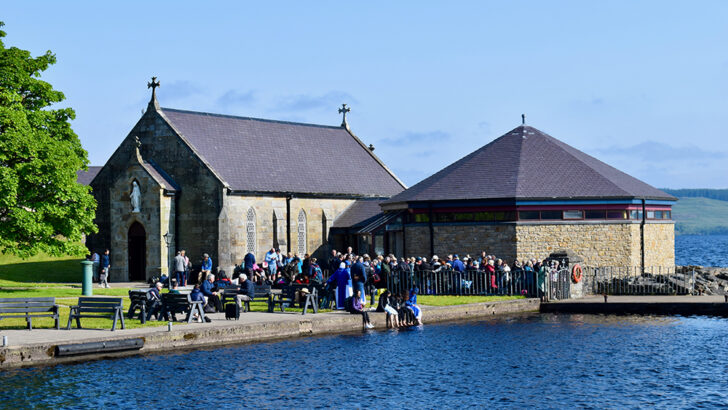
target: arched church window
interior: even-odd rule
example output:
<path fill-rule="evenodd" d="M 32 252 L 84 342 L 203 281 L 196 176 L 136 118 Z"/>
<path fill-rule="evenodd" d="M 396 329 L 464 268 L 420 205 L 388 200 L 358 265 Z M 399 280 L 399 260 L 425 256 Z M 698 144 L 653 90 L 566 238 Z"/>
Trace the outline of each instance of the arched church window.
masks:
<path fill-rule="evenodd" d="M 246 222 L 246 253 L 251 253 L 255 254 L 256 250 L 256 223 L 255 212 L 252 207 L 247 211 Z"/>
<path fill-rule="evenodd" d="M 303 209 L 301 209 L 298 216 L 298 254 L 302 257 L 306 252 L 307 228 L 307 224 L 306 215 Z"/>

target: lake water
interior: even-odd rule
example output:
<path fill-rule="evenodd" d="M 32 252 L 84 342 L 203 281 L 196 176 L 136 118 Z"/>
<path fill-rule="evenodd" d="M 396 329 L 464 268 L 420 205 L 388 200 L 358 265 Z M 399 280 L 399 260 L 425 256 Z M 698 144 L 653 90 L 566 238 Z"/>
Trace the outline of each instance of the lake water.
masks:
<path fill-rule="evenodd" d="M 675 238 L 675 256 L 677 265 L 692 265 L 728 267 L 728 235 L 677 235 Z"/>
<path fill-rule="evenodd" d="M 716 407 L 728 404 L 728 342 L 728 319 L 704 318 L 532 314 L 459 324 L 430 325 L 407 331 L 369 331 L 355 334 L 310 338 L 173 354 L 136 357 L 43 368 L 0 372 L 0 403 L 6 407 L 97 408 L 261 407 L 272 408 L 348 407 L 353 408 L 446 408 L 477 407 L 550 408 L 580 407 L 595 408 L 677 408 Z"/>

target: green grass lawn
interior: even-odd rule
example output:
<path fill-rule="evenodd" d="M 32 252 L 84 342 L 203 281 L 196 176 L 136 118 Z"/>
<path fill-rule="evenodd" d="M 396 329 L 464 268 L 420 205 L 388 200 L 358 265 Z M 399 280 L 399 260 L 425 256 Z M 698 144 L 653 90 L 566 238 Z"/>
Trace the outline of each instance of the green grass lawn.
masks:
<path fill-rule="evenodd" d="M 67 283 L 81 283 L 82 273 L 82 266 L 80 263 L 84 258 L 76 256 L 55 257 L 41 254 L 24 260 L 12 255 L 8 255 L 0 254 L 0 287 L 20 287 L 29 285 L 36 286 L 54 286 L 46 284 Z"/>
<path fill-rule="evenodd" d="M 423 295 L 418 295 L 417 300 L 418 304 L 425 306 L 448 306 L 496 301 L 507 300 L 524 299 L 524 296 L 445 296 Z"/>

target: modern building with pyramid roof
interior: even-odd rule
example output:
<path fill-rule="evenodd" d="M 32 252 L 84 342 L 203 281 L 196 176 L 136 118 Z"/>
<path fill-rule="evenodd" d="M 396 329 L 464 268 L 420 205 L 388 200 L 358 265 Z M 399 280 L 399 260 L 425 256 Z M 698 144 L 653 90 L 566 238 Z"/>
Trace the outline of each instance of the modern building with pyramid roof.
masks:
<path fill-rule="evenodd" d="M 391 224 L 401 231 L 401 247 L 407 256 L 458 253 L 479 254 L 482 250 L 508 259 L 545 258 L 552 252 L 567 249 L 577 253 L 591 266 L 674 266 L 674 223 L 671 217 L 671 207 L 676 198 L 612 167 L 530 126 L 521 125 L 406 190 L 395 195 L 381 204 L 383 210 L 391 214 L 399 213 L 401 225 Z"/>

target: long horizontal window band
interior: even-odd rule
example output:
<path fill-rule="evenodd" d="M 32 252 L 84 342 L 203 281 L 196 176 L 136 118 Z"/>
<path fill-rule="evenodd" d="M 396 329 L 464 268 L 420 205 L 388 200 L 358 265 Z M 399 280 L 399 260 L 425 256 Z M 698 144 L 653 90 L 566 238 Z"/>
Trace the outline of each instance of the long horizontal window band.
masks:
<path fill-rule="evenodd" d="M 568 221 L 591 220 L 641 220 L 643 216 L 641 210 L 588 209 L 584 210 L 536 210 L 512 211 L 497 211 L 489 212 L 485 211 L 471 212 L 435 212 L 431 214 L 427 213 L 411 213 L 407 214 L 406 222 L 410 224 L 414 223 L 483 222 L 530 221 L 555 221 L 559 220 Z M 666 210 L 647 210 L 646 220 L 671 220 L 671 211 Z"/>

